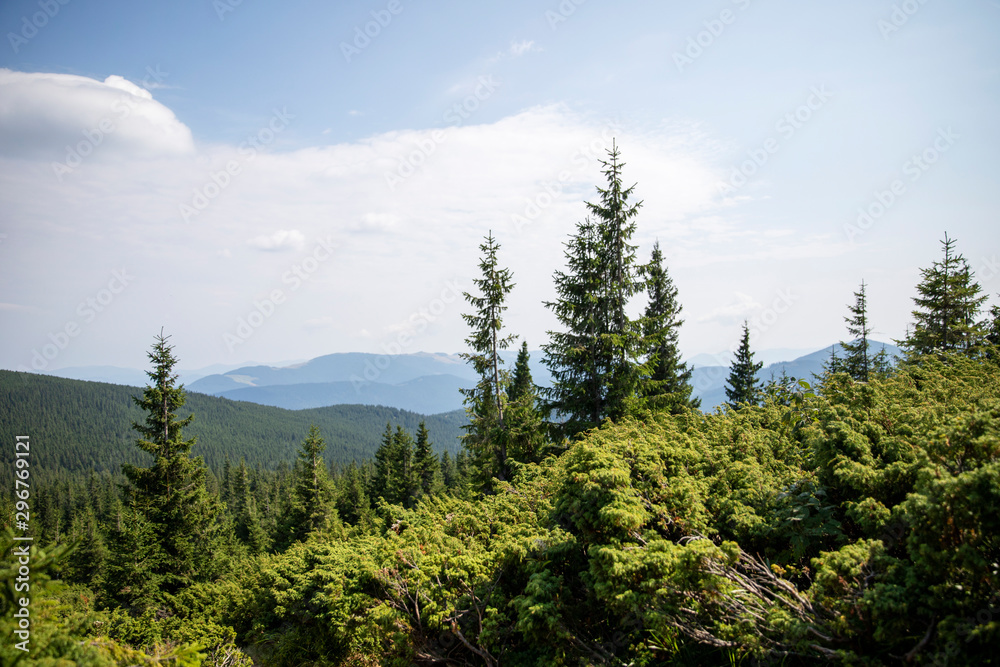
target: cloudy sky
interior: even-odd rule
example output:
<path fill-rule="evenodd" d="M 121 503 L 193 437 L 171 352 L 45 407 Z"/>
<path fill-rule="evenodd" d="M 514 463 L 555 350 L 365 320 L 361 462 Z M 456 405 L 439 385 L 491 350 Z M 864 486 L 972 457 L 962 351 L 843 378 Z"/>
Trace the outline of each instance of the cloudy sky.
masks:
<path fill-rule="evenodd" d="M 506 323 L 536 350 L 556 323 L 541 303 L 553 298 L 552 272 L 563 266 L 562 246 L 601 183 L 600 159 L 615 140 L 643 205 L 635 240 L 643 261 L 658 238 L 685 308 L 681 347 L 687 355 L 722 352 L 737 342 L 742 319 L 750 319 L 756 348 L 817 349 L 844 338 L 843 317 L 861 280 L 869 284 L 869 313 L 879 340 L 904 336 L 920 271 L 938 258 L 944 232 L 955 238 L 994 303 L 1000 290 L 1000 126 L 1000 3 L 989 0 L 849 0 L 822 3 L 787 0 L 490 2 L 187 0 L 168 2 L 8 0 L 0 9 L 0 367 L 45 369 L 102 364 L 144 368 L 146 350 L 163 326 L 185 367 L 304 359 L 334 352 L 457 352 L 464 349 L 461 291 L 471 289 L 483 236 L 491 229 L 516 280 Z"/>

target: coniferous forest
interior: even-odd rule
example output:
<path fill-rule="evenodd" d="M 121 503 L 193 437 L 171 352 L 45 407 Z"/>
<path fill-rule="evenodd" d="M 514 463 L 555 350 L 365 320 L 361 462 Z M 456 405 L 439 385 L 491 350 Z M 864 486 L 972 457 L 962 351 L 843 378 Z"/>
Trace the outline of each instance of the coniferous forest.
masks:
<path fill-rule="evenodd" d="M 529 372 L 529 344 L 504 325 L 508 295 L 526 287 L 505 267 L 502 240 L 489 233 L 479 248 L 478 277 L 465 297 L 466 359 L 480 378 L 465 394 L 466 418 L 459 452 L 449 445 L 457 422 L 393 412 L 383 420 L 328 420 L 321 411 L 301 411 L 292 426 L 285 410 L 259 411 L 241 441 L 227 440 L 219 425 L 238 404 L 204 401 L 178 386 L 171 336 L 160 331 L 149 346 L 148 385 L 131 406 L 110 399 L 99 428 L 81 423 L 80 451 L 31 449 L 30 457 L 9 458 L 3 551 L 30 551 L 30 590 L 19 588 L 19 562 L 4 561 L 0 655 L 5 665 L 371 665 L 875 665 L 995 665 L 1000 628 L 1000 307 L 991 307 L 957 240 L 944 234 L 939 259 L 921 270 L 901 359 L 871 352 L 867 277 L 844 287 L 844 345 L 819 377 L 760 380 L 747 323 L 730 369 L 726 406 L 706 413 L 692 395 L 691 370 L 679 355 L 683 306 L 658 243 L 647 259 L 631 241 L 643 217 L 616 145 L 603 160 L 604 179 L 564 247 L 564 265 L 552 268 L 556 299 L 545 304 L 559 325 L 540 346 L 555 383 L 537 388 Z M 1 380 L 59 396 L 71 410 L 83 404 L 77 386 L 9 373 Z M 30 655 L 14 648 L 25 627 L 20 599 L 30 594 Z M 33 541 L 25 548 L 14 517 L 30 509 Z M 6 405 L 5 411 L 35 415 L 33 405 Z M 512 368 L 504 366 L 502 351 L 521 350 Z M 16 490 L 29 470 L 32 487 Z"/>

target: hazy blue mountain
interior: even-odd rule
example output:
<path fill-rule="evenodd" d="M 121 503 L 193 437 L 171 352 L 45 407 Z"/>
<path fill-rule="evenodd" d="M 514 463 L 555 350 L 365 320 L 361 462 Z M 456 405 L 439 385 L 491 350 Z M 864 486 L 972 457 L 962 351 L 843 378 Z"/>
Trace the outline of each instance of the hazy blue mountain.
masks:
<path fill-rule="evenodd" d="M 839 344 L 800 356 L 790 361 L 781 361 L 765 365 L 758 374 L 758 378 L 766 383 L 772 379 L 779 380 L 784 371 L 788 376 L 814 383 L 814 376 L 822 373 L 823 365 L 830 359 L 831 351 L 836 348 L 838 356 L 844 357 L 843 349 Z M 725 386 L 729 375 L 729 365 L 696 366 L 692 373 L 693 394 L 702 399 L 701 410 L 710 411 L 726 402 Z M 894 345 L 871 341 L 872 354 L 876 354 L 884 347 L 890 357 L 902 355 L 901 350 Z M 766 359 L 769 355 L 759 355 L 755 352 L 755 360 Z"/>
<path fill-rule="evenodd" d="M 247 387 L 221 392 L 218 396 L 235 400 L 244 401 L 296 410 L 342 404 L 381 405 L 424 414 L 434 414 L 454 411 L 463 408 L 463 397 L 459 390 L 474 385 L 476 381 L 449 375 L 426 375 L 396 385 L 376 382 L 351 382 L 303 383 L 288 385 L 270 385 L 258 387 Z"/>

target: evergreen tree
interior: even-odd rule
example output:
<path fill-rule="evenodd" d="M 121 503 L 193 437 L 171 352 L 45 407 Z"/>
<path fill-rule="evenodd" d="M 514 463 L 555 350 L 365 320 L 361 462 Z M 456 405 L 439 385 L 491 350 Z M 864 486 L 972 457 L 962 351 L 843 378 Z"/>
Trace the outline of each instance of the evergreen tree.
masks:
<path fill-rule="evenodd" d="M 336 505 L 339 517 L 351 526 L 366 526 L 371 520 L 371 505 L 365 489 L 365 479 L 362 471 L 353 460 L 348 466 L 340 480 L 340 486 L 337 496 Z"/>
<path fill-rule="evenodd" d="M 371 498 L 382 498 L 388 503 L 410 507 L 416 494 L 417 484 L 413 463 L 414 442 L 411 436 L 398 425 L 394 433 L 391 425 L 387 423 L 383 441 L 376 453 L 375 472 L 372 482 Z"/>
<path fill-rule="evenodd" d="M 530 354 L 528 350 L 527 342 L 523 340 L 522 345 L 517 357 L 512 375 L 508 397 L 511 402 L 515 402 L 529 395 L 535 395 L 535 389 L 532 378 L 529 365 L 530 359 Z"/>
<path fill-rule="evenodd" d="M 599 425 L 606 411 L 605 383 L 610 371 L 610 361 L 603 353 L 599 329 L 601 321 L 598 295 L 602 287 L 602 275 L 598 260 L 598 242 L 596 226 L 588 218 L 577 225 L 577 232 L 565 245 L 567 272 L 556 271 L 554 278 L 558 301 L 545 303 L 554 313 L 566 331 L 549 331 L 550 342 L 543 347 L 544 361 L 553 375 L 553 385 L 543 391 L 546 398 L 545 411 L 564 421 L 563 425 L 566 435 L 570 436 Z"/>
<path fill-rule="evenodd" d="M 686 408 L 699 408 L 701 399 L 691 397 L 693 388 L 691 384 L 692 370 L 682 361 L 678 343 L 678 331 L 684 320 L 678 318 L 683 308 L 677 299 L 678 292 L 664 265 L 663 257 L 658 241 L 654 245 L 650 263 L 643 268 L 649 301 L 643 317 L 644 340 L 647 356 L 643 393 L 650 405 L 677 413 Z"/>
<path fill-rule="evenodd" d="M 443 485 L 438 458 L 432 450 L 432 444 L 429 439 L 429 434 L 424 421 L 421 421 L 418 428 L 416 441 L 414 449 L 413 462 L 418 495 L 433 495 L 439 492 Z"/>
<path fill-rule="evenodd" d="M 444 485 L 447 490 L 452 491 L 457 485 L 457 470 L 455 462 L 447 450 L 441 454 L 440 461 L 440 468 Z"/>
<path fill-rule="evenodd" d="M 242 456 L 240 462 L 236 469 L 230 471 L 232 505 L 231 510 L 234 522 L 234 530 L 237 538 L 246 545 L 253 554 L 263 553 L 270 547 L 270 539 L 262 524 L 260 513 L 258 512 L 256 499 L 253 494 L 247 466 Z"/>
<path fill-rule="evenodd" d="M 627 312 L 628 302 L 642 287 L 635 263 L 635 247 L 629 242 L 636 228 L 634 220 L 642 203 L 628 203 L 636 185 L 623 188 L 621 155 L 614 143 L 607 159 L 602 161 L 607 188 L 598 188 L 600 202 L 586 204 L 592 218 L 578 224 L 576 235 L 566 244 L 567 272 L 556 272 L 555 281 L 558 301 L 546 303 L 566 331 L 549 333 L 551 342 L 544 347 L 546 364 L 552 371 L 554 383 L 546 392 L 548 410 L 565 420 L 564 429 L 569 436 L 598 425 L 605 419 L 618 420 L 634 407 L 640 376 L 639 356 L 642 352 L 641 322 L 630 319 Z"/>
<path fill-rule="evenodd" d="M 737 410 L 743 404 L 756 405 L 763 389 L 762 383 L 757 379 L 757 374 L 763 366 L 762 362 L 754 362 L 749 340 L 750 336 L 748 325 L 744 320 L 742 338 L 734 360 L 731 366 L 726 388 L 727 401 L 729 406 Z"/>
<path fill-rule="evenodd" d="M 523 342 L 517 358 L 508 391 L 509 399 L 506 437 L 508 454 L 512 460 L 522 463 L 536 462 L 540 460 L 545 441 L 545 427 L 538 409 L 537 391 L 530 372 L 530 354 L 528 350 L 527 342 Z"/>
<path fill-rule="evenodd" d="M 296 466 L 296 477 L 292 502 L 289 515 L 290 525 L 289 537 L 293 541 L 304 539 L 308 534 L 326 530 L 336 521 L 336 513 L 332 503 L 332 487 L 323 455 L 326 445 L 317 426 L 312 425 L 301 446 Z"/>
<path fill-rule="evenodd" d="M 504 480 L 509 478 L 505 437 L 506 390 L 509 373 L 502 368 L 501 350 L 507 349 L 517 336 L 502 334 L 506 298 L 514 286 L 510 270 L 499 266 L 497 254 L 500 247 L 490 233 L 480 248 L 482 255 L 479 267 L 482 275 L 473 281 L 480 292 L 479 297 L 465 292 L 464 297 L 474 309 L 474 313 L 461 315 L 473 332 L 465 341 L 471 352 L 460 355 L 472 364 L 479 380 L 474 388 L 462 390 L 470 419 L 463 442 L 473 459 L 478 481 L 484 489 L 489 489 L 493 477 Z"/>
<path fill-rule="evenodd" d="M 150 532 L 152 549 L 147 562 L 153 566 L 131 572 L 132 578 L 159 581 L 162 592 L 173 593 L 195 582 L 211 580 L 220 573 L 225 562 L 222 558 L 225 532 L 218 519 L 220 508 L 217 498 L 209 494 L 206 488 L 206 468 L 201 458 L 189 456 L 196 439 L 184 439 L 182 431 L 193 419 L 193 414 L 181 420 L 176 412 L 185 404 L 184 386 L 176 386 L 177 375 L 172 371 L 177 361 L 161 331 L 148 356 L 154 367 L 147 374 L 151 381 L 140 397 L 132 399 L 146 412 L 145 422 L 131 424 L 140 435 L 137 446 L 153 456 L 153 463 L 148 469 L 127 464 L 122 468 L 131 485 L 131 508 L 134 515 L 141 517 Z M 112 560 L 133 558 L 112 548 Z M 116 540 L 118 548 L 127 547 L 131 540 Z M 127 587 L 133 586 L 138 582 L 132 581 Z M 137 539 L 135 530 L 130 537 Z"/>
<path fill-rule="evenodd" d="M 946 235 L 942 243 L 944 256 L 941 262 L 934 262 L 930 269 L 921 269 L 922 281 L 917 287 L 918 295 L 913 300 L 918 309 L 912 312 L 915 322 L 913 329 L 901 344 L 911 354 L 920 355 L 943 351 L 961 351 L 971 355 L 982 341 L 983 331 L 975 320 L 987 296 L 981 294 L 981 288 L 973 279 L 973 274 L 965 258 L 954 251 L 955 240 Z"/>

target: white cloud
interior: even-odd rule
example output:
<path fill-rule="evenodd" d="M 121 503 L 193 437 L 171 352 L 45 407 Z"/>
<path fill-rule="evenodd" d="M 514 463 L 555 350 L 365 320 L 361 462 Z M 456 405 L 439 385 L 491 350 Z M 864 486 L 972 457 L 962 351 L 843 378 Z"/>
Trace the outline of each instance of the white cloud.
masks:
<path fill-rule="evenodd" d="M 736 301 L 717 307 L 697 320 L 702 323 L 713 322 L 725 325 L 730 325 L 743 320 L 761 309 L 762 305 L 751 296 L 738 291 L 734 293 Z"/>
<path fill-rule="evenodd" d="M 302 250 L 306 242 L 305 236 L 299 230 L 279 230 L 269 235 L 261 235 L 248 240 L 247 244 L 260 250 L 269 251 L 294 250 Z"/>
<path fill-rule="evenodd" d="M 82 76 L 52 73 L 27 73 L 0 68 L 0 153 L 9 156 L 31 157 L 66 162 L 75 151 L 82 159 L 91 160 L 106 157 L 150 157 L 191 154 L 194 148 L 191 132 L 167 107 L 154 100 L 150 92 L 116 75 L 109 76 L 102 82 Z"/>

